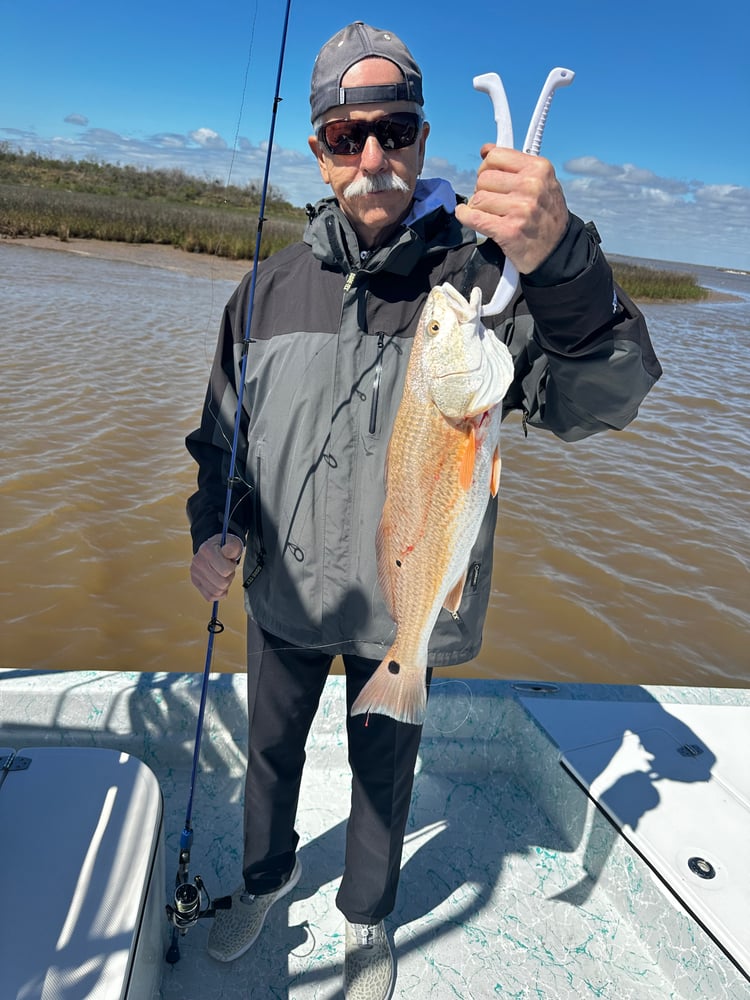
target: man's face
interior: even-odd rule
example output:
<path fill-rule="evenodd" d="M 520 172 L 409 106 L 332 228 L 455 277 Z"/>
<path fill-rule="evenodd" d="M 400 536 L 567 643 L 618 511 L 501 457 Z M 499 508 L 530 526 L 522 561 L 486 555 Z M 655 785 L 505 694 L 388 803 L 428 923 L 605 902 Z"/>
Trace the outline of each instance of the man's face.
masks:
<path fill-rule="evenodd" d="M 309 139 L 309 145 L 317 159 L 323 180 L 330 185 L 339 204 L 356 231 L 363 248 L 373 247 L 384 241 L 408 213 L 417 179 L 422 168 L 429 125 L 425 122 L 415 144 L 401 149 L 384 150 L 374 134 L 368 136 L 360 153 L 348 156 L 332 153 L 312 135 Z M 354 65 L 342 78 L 342 87 L 375 86 L 402 82 L 403 78 L 399 69 L 387 59 L 369 58 Z M 414 112 L 415 106 L 408 102 L 391 102 L 382 104 L 356 104 L 331 109 L 323 118 L 323 123 L 343 119 L 372 122 L 398 112 Z M 353 193 L 349 188 L 358 183 L 366 187 L 368 178 L 380 179 L 390 175 L 402 181 L 401 190 L 381 190 L 364 194 Z"/>

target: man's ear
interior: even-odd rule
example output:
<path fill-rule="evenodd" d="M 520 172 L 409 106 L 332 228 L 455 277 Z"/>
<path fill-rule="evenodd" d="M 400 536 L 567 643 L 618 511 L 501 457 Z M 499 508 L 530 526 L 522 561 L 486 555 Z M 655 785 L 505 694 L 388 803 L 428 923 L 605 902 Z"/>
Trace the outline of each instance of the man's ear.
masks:
<path fill-rule="evenodd" d="M 330 183 L 328 164 L 323 147 L 315 135 L 308 136 L 308 144 L 314 156 L 317 160 L 322 179 L 326 184 Z"/>
<path fill-rule="evenodd" d="M 419 141 L 419 161 L 418 159 L 419 166 L 418 173 L 421 173 L 423 168 L 426 148 L 426 141 L 430 131 L 430 124 L 426 120 L 423 124 L 422 131 Z"/>

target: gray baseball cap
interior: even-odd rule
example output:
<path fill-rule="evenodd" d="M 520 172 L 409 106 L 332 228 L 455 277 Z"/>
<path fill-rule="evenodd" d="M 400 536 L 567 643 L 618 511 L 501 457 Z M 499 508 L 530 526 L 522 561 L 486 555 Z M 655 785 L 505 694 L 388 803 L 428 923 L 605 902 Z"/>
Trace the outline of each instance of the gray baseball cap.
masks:
<path fill-rule="evenodd" d="M 313 67 L 310 98 L 312 123 L 332 107 L 356 103 L 379 103 L 393 101 L 409 101 L 423 106 L 421 71 L 409 50 L 399 38 L 391 32 L 356 21 L 341 30 L 322 46 Z M 353 65 L 368 57 L 382 57 L 395 64 L 403 74 L 403 83 L 373 87 L 342 88 L 341 79 Z"/>

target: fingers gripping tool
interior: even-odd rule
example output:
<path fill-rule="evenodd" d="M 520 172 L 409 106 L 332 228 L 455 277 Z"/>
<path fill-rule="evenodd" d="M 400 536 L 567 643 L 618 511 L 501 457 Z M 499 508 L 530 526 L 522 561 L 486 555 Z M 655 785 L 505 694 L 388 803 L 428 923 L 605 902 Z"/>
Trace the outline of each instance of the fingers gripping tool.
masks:
<path fill-rule="evenodd" d="M 556 90 L 571 83 L 575 75 L 572 70 L 558 67 L 550 71 L 540 94 L 529 124 L 522 151 L 531 155 L 539 155 L 543 133 L 552 99 Z M 496 145 L 514 149 L 513 130 L 508 101 L 501 78 L 497 73 L 488 73 L 474 77 L 473 86 L 477 90 L 488 94 L 492 103 L 497 132 Z M 481 316 L 487 316 L 499 314 L 511 301 L 518 287 L 519 275 L 514 265 L 506 258 L 501 278 L 491 300 L 482 307 Z"/>

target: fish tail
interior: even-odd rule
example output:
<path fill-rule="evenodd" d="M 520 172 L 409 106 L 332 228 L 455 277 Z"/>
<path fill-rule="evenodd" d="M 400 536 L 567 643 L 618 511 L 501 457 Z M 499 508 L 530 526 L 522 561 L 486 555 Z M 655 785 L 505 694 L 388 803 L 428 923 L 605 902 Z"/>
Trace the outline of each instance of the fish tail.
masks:
<path fill-rule="evenodd" d="M 426 669 L 405 669 L 395 656 L 395 646 L 380 664 L 355 701 L 351 711 L 352 716 L 371 713 L 389 716 L 398 721 L 420 726 L 425 720 L 427 700 Z"/>

